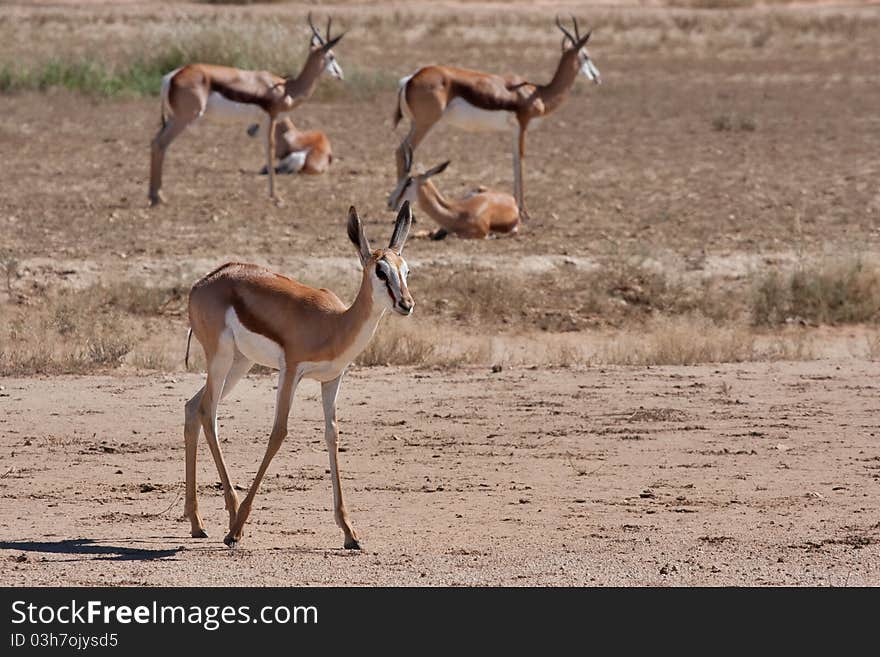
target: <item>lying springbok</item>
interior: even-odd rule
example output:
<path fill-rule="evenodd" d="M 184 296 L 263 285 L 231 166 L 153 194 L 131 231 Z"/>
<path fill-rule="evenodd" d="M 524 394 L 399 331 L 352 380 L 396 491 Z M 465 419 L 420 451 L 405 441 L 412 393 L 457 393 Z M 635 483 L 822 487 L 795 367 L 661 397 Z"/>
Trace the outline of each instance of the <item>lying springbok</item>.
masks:
<path fill-rule="evenodd" d="M 281 174 L 288 174 L 299 173 L 315 175 L 325 173 L 333 159 L 329 140 L 323 132 L 318 130 L 306 131 L 299 131 L 290 118 L 286 117 L 276 123 L 276 145 L 275 156 L 279 161 L 274 173 Z M 247 129 L 248 136 L 256 137 L 260 129 L 260 124 L 254 124 Z M 264 175 L 268 173 L 268 167 L 264 166 L 259 174 Z"/>
<path fill-rule="evenodd" d="M 309 13 L 308 22 L 312 31 L 311 44 L 307 58 L 298 76 L 283 78 L 265 71 L 252 71 L 208 64 L 190 64 L 173 71 L 163 78 L 161 91 L 162 113 L 162 126 L 152 142 L 149 198 L 151 205 L 156 205 L 164 200 L 161 194 L 163 162 L 166 150 L 173 140 L 192 123 L 203 116 L 223 121 L 243 121 L 248 123 L 268 119 L 267 142 L 267 168 L 269 172 L 269 196 L 276 200 L 273 162 L 276 134 L 275 125 L 278 119 L 291 111 L 311 96 L 321 75 L 325 70 L 338 79 L 343 79 L 343 73 L 332 50 L 345 34 L 330 37 L 332 19 L 328 19 L 326 36 L 322 37 L 315 27 Z"/>
<path fill-rule="evenodd" d="M 408 267 L 401 254 L 413 219 L 408 202 L 401 206 L 388 248 L 371 250 L 354 206 L 349 209 L 348 236 L 357 248 L 363 269 L 361 284 L 354 302 L 348 308 L 329 290 L 311 288 L 255 264 L 226 263 L 194 284 L 189 296 L 190 339 L 194 334 L 204 350 L 207 364 L 207 383 L 185 406 L 186 493 L 184 510 L 191 523 L 191 536 L 198 538 L 207 537 L 196 499 L 196 455 L 200 426 L 204 431 L 222 482 L 229 519 L 229 532 L 223 541 L 232 548 L 240 539 L 263 476 L 287 434 L 288 418 L 295 391 L 302 377 L 321 381 L 325 424 L 325 440 L 329 453 L 335 521 L 345 534 L 344 548 L 360 549 L 358 538 L 349 520 L 342 494 L 338 465 L 338 434 L 336 400 L 343 374 L 351 362 L 364 350 L 387 309 L 406 316 L 412 313 L 414 303 L 407 287 Z M 240 505 L 226 468 L 217 437 L 217 406 L 256 362 L 280 370 L 274 421 L 265 455 L 247 495 Z"/>
<path fill-rule="evenodd" d="M 449 233 L 465 238 L 482 239 L 493 233 L 517 234 L 520 221 L 520 214 L 515 199 L 511 195 L 481 187 L 458 200 L 450 200 L 443 196 L 430 178 L 444 171 L 451 162 L 447 161 L 421 174 L 412 175 L 412 151 L 408 148 L 405 153 L 405 179 L 392 203 L 395 210 L 403 203 L 419 203 L 419 207 L 440 225 L 441 229 L 432 234 L 431 238 L 437 240 L 445 238 Z"/>
<path fill-rule="evenodd" d="M 468 131 L 484 131 L 507 130 L 512 124 L 517 129 L 514 149 L 514 185 L 516 201 L 523 219 L 528 216 L 524 205 L 522 171 L 527 128 L 556 110 L 566 98 L 579 72 L 595 83 L 600 83 L 601 78 L 585 47 L 592 33 L 580 37 L 576 20 L 573 16 L 574 35 L 562 25 L 557 16 L 556 25 L 563 32 L 562 53 L 555 74 L 549 83 L 544 85 L 530 83 L 518 76 L 503 76 L 446 66 L 428 66 L 401 80 L 394 120 L 395 128 L 403 117 L 410 119 L 410 130 L 396 151 L 398 186 L 405 182 L 405 150 L 408 145 L 414 152 L 434 125 L 442 121 Z"/>

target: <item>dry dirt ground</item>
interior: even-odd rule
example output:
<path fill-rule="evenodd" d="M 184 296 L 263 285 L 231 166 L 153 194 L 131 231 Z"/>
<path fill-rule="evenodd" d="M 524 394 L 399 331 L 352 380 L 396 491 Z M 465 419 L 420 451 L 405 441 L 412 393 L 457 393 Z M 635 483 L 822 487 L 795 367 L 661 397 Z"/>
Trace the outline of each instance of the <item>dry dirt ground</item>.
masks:
<path fill-rule="evenodd" d="M 317 385 L 303 384 L 294 408 L 291 434 L 272 465 L 241 546 L 231 551 L 222 544 L 226 514 L 209 450 L 200 446 L 199 495 L 210 539 L 191 539 L 182 512 L 182 402 L 201 382 L 197 375 L 6 380 L 0 398 L 3 459 L 0 580 L 1 584 L 252 585 L 599 585 L 880 585 L 880 438 L 877 365 L 846 360 L 803 363 L 543 371 L 533 369 L 438 371 L 373 368 L 352 371 L 340 394 L 343 482 L 353 520 L 364 541 L 364 552 L 345 552 L 330 509 L 330 486 Z M 273 378 L 249 377 L 222 408 L 221 439 L 234 481 L 246 487 L 262 456 L 271 415 Z"/>
<path fill-rule="evenodd" d="M 0 377 L 0 584 L 249 585 L 253 584 L 810 585 L 880 585 L 880 457 L 876 361 L 835 353 L 824 360 L 678 367 L 540 368 L 357 368 L 349 374 L 340 396 L 345 491 L 366 550 L 346 553 L 333 520 L 317 387 L 304 383 L 295 404 L 291 435 L 273 464 L 240 548 L 225 549 L 222 498 L 208 451 L 200 446 L 200 496 L 210 539 L 192 540 L 182 516 L 182 405 L 202 379 L 181 371 L 133 373 L 131 367 L 90 376 Z M 528 138 L 526 196 L 533 219 L 518 238 L 475 242 L 411 240 L 412 293 L 439 296 L 447 279 L 473 276 L 480 259 L 502 272 L 545 262 L 589 264 L 600 258 L 640 256 L 676 263 L 677 271 L 727 273 L 806 258 L 880 253 L 880 78 L 879 7 L 855 6 L 721 12 L 580 6 L 596 29 L 590 49 L 605 81 L 599 88 L 580 80 L 568 102 Z M 346 209 L 355 202 L 373 239 L 387 238 L 391 217 L 383 203 L 394 182 L 393 150 L 404 131 L 391 129 L 395 79 L 434 61 L 548 79 L 560 48 L 549 5 L 436 4 L 419 10 L 370 2 L 332 9 L 349 33 L 336 51 L 353 91 L 332 82 L 295 116 L 301 127 L 326 130 L 337 158 L 325 177 L 280 179 L 284 208 L 267 203 L 262 146 L 237 128 L 201 124 L 184 134 L 167 153 L 164 208 L 146 208 L 148 147 L 160 119 L 156 98 L 105 98 L 58 90 L 0 93 L 0 252 L 19 263 L 12 295 L 0 284 L 0 313 L 12 312 L 14 295 L 24 295 L 36 315 L 45 296 L 98 280 L 179 283 L 232 258 L 259 261 L 287 271 L 292 266 L 316 283 L 333 268 L 348 275 L 355 258 L 343 232 Z M 48 3 L 0 7 L 0 63 L 28 61 L 50 48 L 68 57 L 105 52 L 124 61 L 153 30 L 273 19 L 303 40 L 304 4 L 243 8 L 131 2 L 122 7 Z M 480 183 L 509 190 L 512 176 L 509 135 L 479 136 L 439 128 L 416 157 L 425 166 L 453 160 L 437 184 L 458 195 Z M 247 486 L 263 453 L 270 424 L 274 379 L 255 375 L 245 380 L 222 410 L 224 446 L 236 483 Z M 476 330 L 468 318 L 449 319 L 458 331 L 530 340 L 541 326 L 485 322 Z M 546 298 L 539 289 L 526 292 L 566 313 L 570 297 Z M 156 318 L 176 336 L 186 329 L 181 315 Z M 420 279 L 418 264 L 430 262 L 431 274 Z M 584 331 L 565 335 L 586 342 Z"/>

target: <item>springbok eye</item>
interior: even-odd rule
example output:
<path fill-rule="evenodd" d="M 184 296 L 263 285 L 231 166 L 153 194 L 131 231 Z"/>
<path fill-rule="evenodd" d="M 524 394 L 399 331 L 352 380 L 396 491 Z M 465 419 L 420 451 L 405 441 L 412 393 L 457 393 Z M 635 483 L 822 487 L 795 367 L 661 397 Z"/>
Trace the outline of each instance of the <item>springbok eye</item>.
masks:
<path fill-rule="evenodd" d="M 379 266 L 377 264 L 376 269 L 376 274 L 379 279 L 383 281 L 387 281 L 387 276 L 383 269 Z"/>

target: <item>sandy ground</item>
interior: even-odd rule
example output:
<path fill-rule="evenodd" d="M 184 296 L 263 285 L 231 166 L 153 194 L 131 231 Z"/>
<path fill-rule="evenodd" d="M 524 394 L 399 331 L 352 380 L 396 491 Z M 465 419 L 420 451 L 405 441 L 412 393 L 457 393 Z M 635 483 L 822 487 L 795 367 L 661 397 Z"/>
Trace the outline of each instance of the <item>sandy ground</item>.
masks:
<path fill-rule="evenodd" d="M 331 496 L 318 387 L 306 382 L 297 396 L 291 434 L 270 470 L 239 549 L 223 546 L 225 512 L 211 455 L 200 445 L 201 507 L 211 538 L 191 540 L 183 511 L 182 403 L 202 384 L 198 374 L 131 374 L 131 368 L 107 376 L 0 378 L 0 585 L 514 584 L 541 585 L 880 585 L 880 459 L 876 364 L 852 355 L 865 336 L 835 342 L 820 332 L 819 361 L 668 368 L 441 370 L 372 368 L 352 370 L 340 394 L 343 482 L 364 552 L 346 552 L 330 511 Z M 410 240 L 414 295 L 448 275 L 588 269 L 604 258 L 640 257 L 678 277 L 744 277 L 755 269 L 796 266 L 802 257 L 875 256 L 880 250 L 878 171 L 880 94 L 875 7 L 854 7 L 861 24 L 833 18 L 797 29 L 800 13 L 729 12 L 705 31 L 681 11 L 638 24 L 584 8 L 596 30 L 589 48 L 605 79 L 601 88 L 579 81 L 566 105 L 528 136 L 525 193 L 533 219 L 516 240 Z M 494 4 L 468 3 L 476 22 L 440 20 L 461 7 L 437 5 L 431 34 L 403 15 L 399 29 L 371 29 L 370 16 L 397 6 L 357 3 L 333 13 L 351 31 L 336 53 L 346 71 L 385 76 L 375 91 L 352 75 L 347 95 L 332 81 L 295 116 L 298 126 L 326 130 L 336 157 L 328 176 L 280 179 L 284 208 L 267 203 L 261 145 L 239 128 L 205 123 L 189 130 L 170 148 L 165 171 L 166 207 L 147 209 L 148 148 L 160 120 L 157 98 L 99 98 L 55 90 L 0 95 L 0 253 L 18 262 L 14 290 L 37 311 L 44 292 L 119 280 L 155 284 L 188 281 L 229 259 L 257 261 L 316 283 L 349 276 L 355 261 L 343 228 L 347 207 L 356 203 L 374 240 L 391 230 L 384 196 L 394 186 L 393 150 L 405 132 L 391 128 L 395 79 L 434 62 L 549 79 L 560 45 L 552 22 L 493 26 Z M 0 63 L 24 61 L 39 44 L 28 35 L 57 34 L 103 50 L 135 43 L 168 16 L 168 4 L 140 3 L 98 9 L 49 3 L 3 7 L 8 37 L 0 46 Z M 458 196 L 478 185 L 511 189 L 510 135 L 471 135 L 440 126 L 419 149 L 417 161 L 426 168 L 451 158 L 440 189 Z M 274 398 L 272 377 L 246 378 L 222 410 L 221 436 L 234 481 L 247 487 L 266 446 Z M 301 24 L 305 5 L 247 7 L 174 6 L 189 16 L 270 14 Z M 483 327 L 526 342 L 539 325 Z M 570 332 L 565 339 L 589 340 L 585 332 Z M 567 310 L 570 298 L 547 299 Z M 457 329 L 475 331 L 469 317 Z"/>
<path fill-rule="evenodd" d="M 210 539 L 191 539 L 182 512 L 183 445 L 181 435 L 182 402 L 201 382 L 197 375 L 6 380 L 0 393 L 0 452 L 3 462 L 0 579 L 1 584 L 226 585 L 488 585 L 734 585 L 739 584 L 880 585 L 880 461 L 876 363 L 842 361 L 635 369 L 460 371 L 454 373 L 400 369 L 362 369 L 351 372 L 340 396 L 343 482 L 355 526 L 365 541 L 362 553 L 345 552 L 330 510 L 330 486 L 317 385 L 304 383 L 295 405 L 292 433 L 271 467 L 240 548 L 229 550 L 221 542 L 226 517 L 214 467 L 204 443 L 199 451 L 200 500 Z M 221 435 L 234 482 L 247 486 L 263 453 L 271 417 L 273 378 L 249 377 L 222 408 Z"/>

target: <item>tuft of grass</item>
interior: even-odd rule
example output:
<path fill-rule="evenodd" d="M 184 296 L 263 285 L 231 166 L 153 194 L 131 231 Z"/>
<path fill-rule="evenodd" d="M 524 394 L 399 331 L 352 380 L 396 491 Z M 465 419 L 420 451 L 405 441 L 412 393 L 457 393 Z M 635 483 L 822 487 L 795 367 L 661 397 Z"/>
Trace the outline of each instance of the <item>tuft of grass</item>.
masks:
<path fill-rule="evenodd" d="M 741 116 L 725 113 L 715 116 L 712 120 L 712 128 L 716 131 L 722 132 L 729 131 L 752 132 L 757 129 L 757 122 L 753 117 L 745 116 Z"/>
<path fill-rule="evenodd" d="M 368 346 L 356 360 L 359 366 L 380 366 L 401 365 L 425 367 L 457 367 L 476 364 L 487 365 L 494 358 L 490 339 L 475 339 L 454 330 L 442 332 L 433 326 L 426 326 L 414 320 L 400 320 L 392 318 L 379 328 Z"/>
<path fill-rule="evenodd" d="M 398 76 L 393 75 L 387 70 L 366 69 L 343 63 L 345 81 L 331 80 L 325 80 L 317 88 L 314 95 L 315 99 L 322 102 L 329 102 L 341 99 L 351 99 L 361 101 L 370 101 L 383 92 L 396 91 L 398 82 Z"/>
<path fill-rule="evenodd" d="M 200 4 L 217 5 L 243 5 L 266 4 L 280 4 L 290 1 L 288 0 L 197 0 Z"/>
<path fill-rule="evenodd" d="M 751 301 L 752 324 L 759 326 L 772 326 L 795 321 L 831 324 L 870 322 L 880 319 L 880 266 L 866 264 L 860 258 L 801 267 L 788 274 L 771 271 L 758 278 L 755 283 Z"/>
<path fill-rule="evenodd" d="M 434 360 L 437 350 L 433 337 L 416 328 L 401 326 L 399 322 L 386 322 L 380 326 L 365 350 L 356 358 L 356 364 L 364 366 L 414 365 L 425 365 Z"/>
<path fill-rule="evenodd" d="M 151 59 L 139 61 L 120 69 L 113 68 L 100 61 L 87 58 L 72 60 L 52 59 L 32 68 L 25 68 L 8 64 L 0 65 L 0 91 L 9 92 L 34 90 L 43 91 L 54 88 L 60 88 L 85 94 L 105 96 L 134 95 L 138 96 L 157 95 L 161 85 L 161 79 L 164 74 L 182 65 L 184 61 L 180 51 L 173 51 Z"/>
<path fill-rule="evenodd" d="M 14 278 L 18 277 L 20 261 L 12 251 L 2 250 L 0 253 L 0 269 L 2 269 L 5 279 L 5 285 L 7 294 L 11 300 L 13 294 L 12 282 Z"/>
<path fill-rule="evenodd" d="M 154 354 L 144 347 L 168 325 L 167 316 L 182 315 L 185 297 L 180 286 L 152 288 L 133 282 L 123 282 L 110 285 L 96 285 L 85 289 L 46 293 L 18 305 L 7 305 L 0 317 L 0 375 L 31 374 L 85 373 L 115 368 L 129 363 L 148 368 L 164 367 L 168 360 L 158 351 Z"/>
<path fill-rule="evenodd" d="M 624 365 L 691 365 L 716 362 L 740 362 L 754 360 L 757 354 L 754 336 L 746 330 L 736 327 L 719 327 L 706 318 L 695 317 L 664 318 L 652 321 L 643 331 L 623 333 L 597 354 L 601 363 Z"/>

